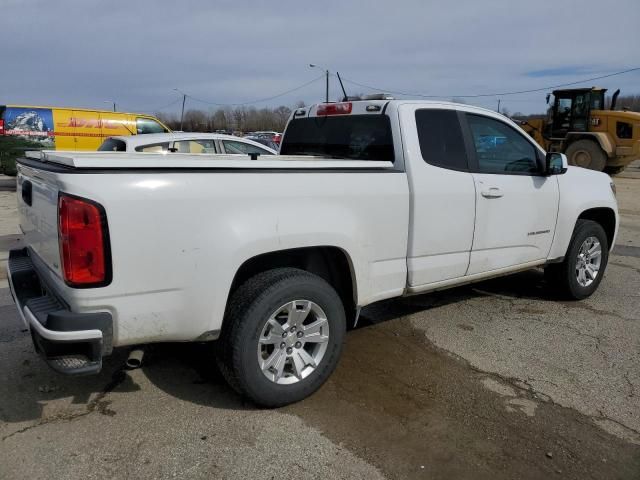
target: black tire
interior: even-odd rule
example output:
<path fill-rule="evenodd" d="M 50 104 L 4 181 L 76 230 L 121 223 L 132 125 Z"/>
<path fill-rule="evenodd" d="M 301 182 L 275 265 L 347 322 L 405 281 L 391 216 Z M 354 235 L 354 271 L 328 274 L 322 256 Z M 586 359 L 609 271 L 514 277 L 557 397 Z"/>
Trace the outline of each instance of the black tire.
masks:
<path fill-rule="evenodd" d="M 548 265 L 545 269 L 545 278 L 555 292 L 559 293 L 561 297 L 570 299 L 579 300 L 589 297 L 598 287 L 603 277 L 608 262 L 609 248 L 607 236 L 601 225 L 594 221 L 579 219 L 577 223 L 563 263 Z M 576 267 L 580 248 L 588 237 L 596 237 L 600 243 L 602 252 L 600 267 L 597 276 L 589 286 L 583 286 L 579 284 L 576 273 Z"/>
<path fill-rule="evenodd" d="M 606 165 L 607 157 L 605 153 L 597 143 L 591 140 L 585 139 L 581 140 L 578 140 L 570 144 L 565 153 L 569 164 L 598 171 L 603 171 Z"/>
<path fill-rule="evenodd" d="M 605 172 L 609 174 L 610 175 L 616 175 L 620 173 L 625 170 L 625 166 L 609 166 L 605 168 Z"/>
<path fill-rule="evenodd" d="M 341 299 L 333 288 L 322 278 L 302 270 L 291 268 L 282 268 L 263 272 L 249 279 L 234 292 L 231 298 L 224 321 L 220 339 L 216 343 L 216 355 L 221 372 L 230 385 L 239 393 L 259 405 L 266 407 L 279 407 L 302 400 L 318 389 L 328 378 L 336 367 L 342 351 L 346 328 L 345 312 Z M 258 340 L 269 317 L 280 307 L 294 300 L 308 300 L 315 303 L 325 312 L 329 325 L 329 337 L 327 348 L 320 362 L 308 376 L 292 384 L 286 385 L 278 384 L 267 378 L 260 368 L 258 357 Z"/>

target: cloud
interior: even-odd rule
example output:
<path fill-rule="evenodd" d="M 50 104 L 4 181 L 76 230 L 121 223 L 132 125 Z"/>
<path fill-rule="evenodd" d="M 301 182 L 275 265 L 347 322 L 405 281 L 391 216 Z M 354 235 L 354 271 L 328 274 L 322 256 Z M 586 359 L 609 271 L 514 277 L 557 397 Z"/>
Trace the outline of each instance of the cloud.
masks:
<path fill-rule="evenodd" d="M 526 3 L 506 0 L 458 0 L 454 2 L 415 0 L 401 0 L 395 3 L 336 0 L 317 2 L 282 0 L 278 2 L 218 1 L 90 1 L 77 2 L 68 0 L 23 2 L 0 0 L 3 19 L 0 35 L 2 71 L 0 102 L 104 107 L 104 100 L 113 100 L 128 110 L 155 111 L 179 98 L 172 88 L 178 88 L 197 98 L 216 103 L 240 102 L 272 96 L 314 79 L 320 72 L 308 68 L 309 62 L 322 65 L 360 83 L 397 90 L 441 95 L 445 98 L 467 94 L 528 89 L 546 85 L 545 76 L 554 83 L 573 81 L 587 71 L 607 73 L 627 66 L 638 57 L 640 4 L 637 0 L 611 1 L 616 36 L 597 29 L 603 4 L 594 0 Z M 325 95 L 322 81 L 266 104 L 293 104 L 296 100 L 318 101 Z M 543 111 L 544 95 L 533 94 L 502 99 L 510 110 Z M 602 86 L 637 92 L 639 74 L 607 79 Z M 479 105 L 495 107 L 497 98 L 476 100 Z M 209 105 L 188 99 L 188 106 L 208 109 Z M 339 85 L 332 81 L 332 97 L 339 97 Z"/>

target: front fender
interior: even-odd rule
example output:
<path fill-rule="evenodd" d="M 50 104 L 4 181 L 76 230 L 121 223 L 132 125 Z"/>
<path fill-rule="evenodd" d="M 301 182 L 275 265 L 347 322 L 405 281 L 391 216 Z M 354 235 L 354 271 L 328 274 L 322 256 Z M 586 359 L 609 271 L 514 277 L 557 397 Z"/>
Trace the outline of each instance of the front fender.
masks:
<path fill-rule="evenodd" d="M 557 259 L 565 256 L 577 221 L 581 214 L 591 209 L 598 208 L 610 208 L 615 214 L 615 232 L 610 248 L 613 248 L 619 225 L 619 220 L 617 202 L 610 185 L 611 181 L 610 177 L 606 174 L 578 167 L 570 166 L 565 174 L 559 176 L 560 198 L 557 224 L 553 242 L 548 259 Z"/>

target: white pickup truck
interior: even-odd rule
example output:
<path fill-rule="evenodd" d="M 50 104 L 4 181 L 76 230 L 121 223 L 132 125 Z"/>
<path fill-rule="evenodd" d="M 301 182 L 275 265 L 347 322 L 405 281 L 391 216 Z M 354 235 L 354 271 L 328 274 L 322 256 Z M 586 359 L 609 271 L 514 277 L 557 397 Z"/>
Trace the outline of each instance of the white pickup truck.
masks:
<path fill-rule="evenodd" d="M 112 348 L 159 342 L 212 342 L 222 372 L 233 387 L 260 405 L 277 406 L 300 400 L 318 388 L 337 366 L 348 325 L 354 325 L 361 307 L 387 298 L 419 294 L 542 266 L 554 290 L 577 300 L 591 295 L 601 282 L 619 225 L 614 186 L 606 174 L 568 166 L 564 155 L 545 152 L 512 121 L 494 112 L 465 105 L 421 101 L 369 100 L 315 105 L 295 110 L 283 136 L 280 157 L 161 155 L 151 154 L 50 152 L 19 160 L 17 196 L 26 249 L 12 251 L 8 264 L 10 286 L 20 313 L 32 334 L 36 349 L 53 369 L 66 374 L 96 373 Z"/>

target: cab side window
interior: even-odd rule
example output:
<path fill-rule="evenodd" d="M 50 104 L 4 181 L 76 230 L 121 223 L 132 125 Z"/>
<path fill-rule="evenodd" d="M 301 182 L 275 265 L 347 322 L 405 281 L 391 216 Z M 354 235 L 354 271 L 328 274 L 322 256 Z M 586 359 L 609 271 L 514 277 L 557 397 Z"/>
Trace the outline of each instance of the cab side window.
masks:
<path fill-rule="evenodd" d="M 477 162 L 477 168 L 480 173 L 511 174 L 534 174 L 539 172 L 540 168 L 537 159 L 537 152 L 532 143 L 510 126 L 500 121 L 480 115 L 467 114 L 467 119 L 471 134 Z"/>
<path fill-rule="evenodd" d="M 156 121 L 149 118 L 138 117 L 136 120 L 136 126 L 137 134 L 161 133 L 165 133 L 166 129 L 162 125 Z"/>
<path fill-rule="evenodd" d="M 424 161 L 431 165 L 449 169 L 468 171 L 468 161 L 462 132 L 457 112 L 453 110 L 419 109 L 415 114 L 418 137 L 421 153 Z"/>

